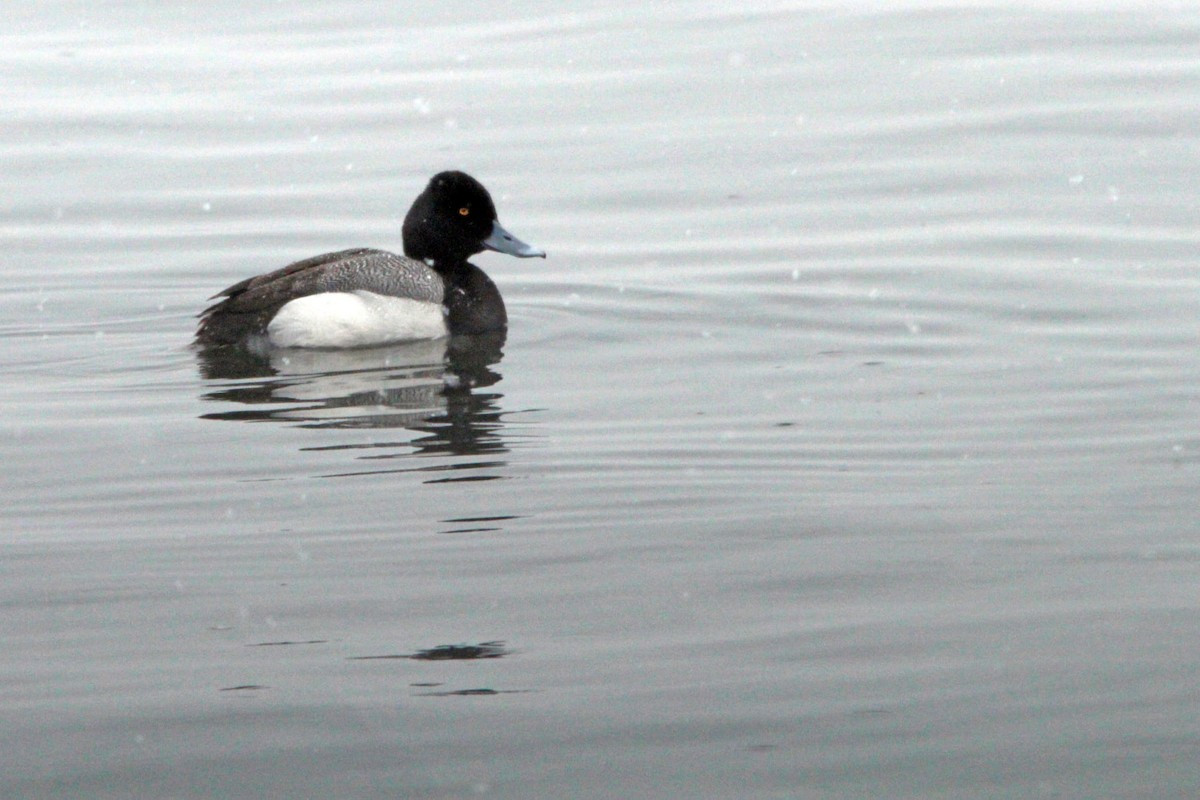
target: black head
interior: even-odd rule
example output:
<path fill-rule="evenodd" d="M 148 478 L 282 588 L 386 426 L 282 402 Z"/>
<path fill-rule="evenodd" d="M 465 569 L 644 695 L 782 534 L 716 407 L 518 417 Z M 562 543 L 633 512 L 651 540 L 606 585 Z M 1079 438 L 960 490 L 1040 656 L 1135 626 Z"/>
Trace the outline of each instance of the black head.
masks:
<path fill-rule="evenodd" d="M 494 204 L 487 190 L 476 180 L 463 172 L 447 171 L 435 175 L 410 208 L 403 225 L 403 239 L 405 255 L 415 259 L 433 261 L 435 266 L 450 268 L 485 249 L 483 241 L 490 236 L 497 216 Z"/>
<path fill-rule="evenodd" d="M 466 262 L 469 257 L 486 249 L 492 249 L 522 257 L 538 256 L 545 257 L 545 253 L 516 239 L 498 224 L 496 210 L 490 194 L 477 180 L 460 171 L 446 171 L 433 176 L 424 191 L 417 197 L 405 218 L 402 231 L 405 256 L 424 261 L 440 271 L 449 271 Z"/>

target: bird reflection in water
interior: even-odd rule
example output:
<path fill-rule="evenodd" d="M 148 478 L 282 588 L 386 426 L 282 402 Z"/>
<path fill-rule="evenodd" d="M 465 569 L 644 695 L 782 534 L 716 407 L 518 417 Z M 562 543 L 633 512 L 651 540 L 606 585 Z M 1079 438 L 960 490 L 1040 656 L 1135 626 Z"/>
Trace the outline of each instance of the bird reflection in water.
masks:
<path fill-rule="evenodd" d="M 272 350 L 260 354 L 244 348 L 216 347 L 197 350 L 202 378 L 224 382 L 201 398 L 207 401 L 238 404 L 246 407 L 200 415 L 202 419 L 230 421 L 275 421 L 322 429 L 409 429 L 427 434 L 409 442 L 342 443 L 311 447 L 305 450 L 381 448 L 388 450 L 416 448 L 418 455 L 475 456 L 507 452 L 499 403 L 502 393 L 480 391 L 502 380 L 495 367 L 501 359 L 505 333 L 411 342 L 391 346 L 349 350 Z M 418 469 L 455 470 L 502 466 L 503 462 L 471 462 Z M 383 452 L 359 458 L 370 460 L 399 457 L 396 453 Z M 448 480 L 484 480 L 500 476 L 476 475 Z M 367 472 L 410 471 L 382 469 Z"/>

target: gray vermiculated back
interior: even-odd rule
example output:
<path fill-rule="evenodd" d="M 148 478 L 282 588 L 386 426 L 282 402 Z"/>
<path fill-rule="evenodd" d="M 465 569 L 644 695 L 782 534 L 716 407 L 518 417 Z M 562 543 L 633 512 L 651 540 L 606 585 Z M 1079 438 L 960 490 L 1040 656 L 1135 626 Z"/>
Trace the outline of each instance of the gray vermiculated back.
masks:
<path fill-rule="evenodd" d="M 348 258 L 324 269 L 318 282 L 322 291 L 331 292 L 363 290 L 391 296 L 405 297 L 420 301 L 442 303 L 444 293 L 444 283 L 441 277 L 425 264 L 403 256 L 381 251 L 375 251 Z"/>

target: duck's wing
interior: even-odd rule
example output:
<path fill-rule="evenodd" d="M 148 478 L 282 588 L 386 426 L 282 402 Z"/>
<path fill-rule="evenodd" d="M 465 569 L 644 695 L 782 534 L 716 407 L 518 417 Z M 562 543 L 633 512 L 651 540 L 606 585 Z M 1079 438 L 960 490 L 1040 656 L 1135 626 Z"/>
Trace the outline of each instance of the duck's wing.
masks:
<path fill-rule="evenodd" d="M 202 344 L 230 344 L 239 342 L 252 335 L 265 333 L 267 325 L 280 307 L 297 298 L 324 292 L 339 292 L 361 290 L 440 303 L 444 292 L 443 282 L 434 271 L 420 262 L 382 250 L 367 248 L 356 248 L 320 255 L 299 261 L 274 271 L 242 281 L 227 288 L 210 299 L 222 298 L 201 312 L 196 339 Z"/>
<path fill-rule="evenodd" d="M 311 273 L 320 268 L 359 256 L 366 256 L 370 254 L 391 255 L 385 251 L 368 248 L 354 248 L 318 255 L 298 261 L 273 271 L 252 277 L 234 284 L 209 298 L 210 301 L 219 298 L 232 298 L 250 293 L 255 295 L 255 290 L 268 286 L 276 286 L 281 288 L 292 285 L 298 279 L 303 281 L 304 273 Z M 219 303 L 201 313 L 202 317 L 208 315 Z"/>

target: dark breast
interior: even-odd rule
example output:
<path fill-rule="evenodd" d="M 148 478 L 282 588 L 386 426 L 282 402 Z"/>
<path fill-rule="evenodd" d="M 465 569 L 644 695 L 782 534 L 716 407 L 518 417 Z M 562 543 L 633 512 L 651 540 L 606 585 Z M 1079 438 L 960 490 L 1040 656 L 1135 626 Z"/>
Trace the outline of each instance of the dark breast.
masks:
<path fill-rule="evenodd" d="M 468 262 L 453 274 L 446 288 L 443 303 L 447 312 L 447 325 L 451 334 L 478 334 L 504 330 L 508 324 L 505 305 L 497 287 L 483 271 Z"/>

